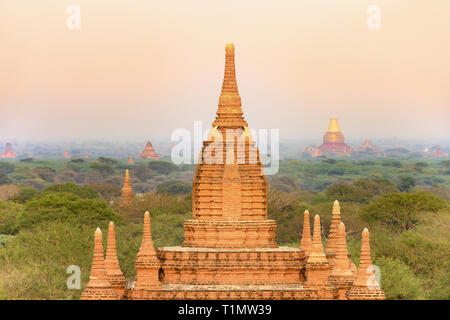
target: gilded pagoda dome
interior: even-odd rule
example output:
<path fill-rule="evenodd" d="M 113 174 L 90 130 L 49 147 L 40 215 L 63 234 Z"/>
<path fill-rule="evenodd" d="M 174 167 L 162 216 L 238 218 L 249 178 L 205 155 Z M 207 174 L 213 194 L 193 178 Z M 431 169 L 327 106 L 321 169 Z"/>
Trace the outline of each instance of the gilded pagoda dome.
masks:
<path fill-rule="evenodd" d="M 336 118 L 331 118 L 327 132 L 324 134 L 323 141 L 324 144 L 339 143 L 344 143 L 345 140 L 343 135 L 340 129 Z"/>

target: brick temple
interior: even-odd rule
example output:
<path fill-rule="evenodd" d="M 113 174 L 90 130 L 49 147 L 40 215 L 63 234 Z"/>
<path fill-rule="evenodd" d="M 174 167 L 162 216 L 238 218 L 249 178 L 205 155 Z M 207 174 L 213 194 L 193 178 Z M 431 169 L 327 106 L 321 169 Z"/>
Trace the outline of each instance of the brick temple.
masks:
<path fill-rule="evenodd" d="M 267 182 L 259 152 L 243 117 L 240 98 L 236 82 L 234 48 L 231 43 L 225 47 L 226 58 L 224 79 L 216 117 L 200 154 L 193 182 L 193 219 L 184 221 L 185 239 L 182 246 L 154 248 L 151 233 L 151 221 L 149 212 L 144 213 L 143 238 L 135 262 L 137 274 L 134 280 L 126 283 L 120 270 L 116 251 L 114 225 L 109 225 L 106 259 L 103 261 L 102 235 L 100 230 L 96 230 L 93 264 L 90 279 L 82 295 L 82 299 L 128 299 L 132 300 L 153 299 L 358 299 L 384 299 L 384 294 L 377 284 L 371 263 L 368 229 L 363 230 L 360 269 L 352 264 L 347 250 L 345 227 L 341 220 L 339 202 L 333 203 L 332 222 L 325 251 L 322 244 L 320 217 L 314 216 L 311 238 L 310 217 L 308 210 L 304 215 L 304 223 L 300 248 L 278 246 L 275 240 L 276 221 L 267 219 Z"/>
<path fill-rule="evenodd" d="M 160 159 L 160 155 L 156 153 L 151 142 L 149 141 L 148 141 L 143 151 L 139 154 L 139 158 L 146 159 Z"/>
<path fill-rule="evenodd" d="M 328 129 L 325 133 L 323 137 L 323 144 L 314 148 L 306 147 L 303 152 L 309 153 L 314 157 L 316 157 L 328 154 L 333 154 L 339 156 L 345 156 L 350 157 L 352 152 L 352 147 L 346 144 L 344 136 L 340 128 L 338 123 L 337 118 L 331 118 L 330 120 Z"/>
<path fill-rule="evenodd" d="M 0 152 L 0 158 L 16 158 L 16 153 L 14 151 L 10 142 L 7 142 L 4 150 L 1 154 Z"/>

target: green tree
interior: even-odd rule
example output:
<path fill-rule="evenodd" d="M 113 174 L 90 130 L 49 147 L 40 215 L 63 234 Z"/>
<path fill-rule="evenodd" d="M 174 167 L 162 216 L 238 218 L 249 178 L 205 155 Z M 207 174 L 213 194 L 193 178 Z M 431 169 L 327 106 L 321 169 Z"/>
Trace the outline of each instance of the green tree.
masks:
<path fill-rule="evenodd" d="M 394 231 L 404 231 L 413 229 L 418 224 L 422 221 L 421 215 L 425 212 L 436 212 L 446 206 L 446 202 L 440 198 L 426 191 L 421 191 L 414 194 L 404 193 L 398 193 L 383 195 L 370 203 L 362 209 L 364 218 L 371 223 L 377 223 L 384 227 L 388 228 Z"/>
<path fill-rule="evenodd" d="M 111 165 L 104 163 L 96 161 L 90 164 L 90 168 L 91 168 L 96 171 L 97 171 L 103 175 L 103 176 L 107 176 L 113 174 L 114 172 L 114 170 Z"/>
<path fill-rule="evenodd" d="M 148 167 L 152 170 L 160 174 L 165 174 L 165 175 L 169 174 L 174 171 L 178 170 L 178 167 L 172 163 L 167 161 L 152 161 L 148 163 Z"/>
<path fill-rule="evenodd" d="M 416 183 L 415 179 L 411 176 L 402 176 L 401 178 L 400 176 L 400 181 L 398 184 L 398 189 L 403 192 L 410 192 L 412 189 L 416 184 Z"/>
<path fill-rule="evenodd" d="M 157 186 L 157 193 L 167 193 L 173 195 L 182 194 L 186 194 L 192 192 L 192 189 L 191 184 L 184 181 L 178 180 L 169 180 L 169 181 L 162 183 Z"/>
<path fill-rule="evenodd" d="M 2 173 L 6 175 L 14 172 L 15 168 L 16 167 L 12 164 L 5 162 L 0 162 L 0 173 Z"/>
<path fill-rule="evenodd" d="M 12 182 L 5 174 L 0 172 L 0 185 L 4 185 L 11 184 Z"/>
<path fill-rule="evenodd" d="M 67 193 L 71 193 L 80 197 L 80 198 L 87 199 L 95 199 L 99 197 L 99 194 L 92 188 L 88 186 L 84 186 L 80 187 L 73 183 L 66 183 L 62 184 L 57 184 L 50 186 L 43 190 L 43 193 L 59 193 L 63 192 Z"/>

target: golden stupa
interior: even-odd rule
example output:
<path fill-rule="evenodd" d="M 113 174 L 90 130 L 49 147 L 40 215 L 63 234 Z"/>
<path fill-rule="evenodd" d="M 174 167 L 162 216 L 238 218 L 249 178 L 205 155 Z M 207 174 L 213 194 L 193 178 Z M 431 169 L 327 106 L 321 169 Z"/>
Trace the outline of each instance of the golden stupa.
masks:
<path fill-rule="evenodd" d="M 345 139 L 343 133 L 342 133 L 338 123 L 337 118 L 331 118 L 329 124 L 328 130 L 326 132 L 323 137 L 323 144 L 315 148 L 305 148 L 304 152 L 308 152 L 314 157 L 321 156 L 327 154 L 334 154 L 340 156 L 350 156 L 352 151 L 351 146 L 345 144 Z"/>
<path fill-rule="evenodd" d="M 324 144 L 329 143 L 345 143 L 344 135 L 342 133 L 338 124 L 337 119 L 338 118 L 331 118 L 327 132 L 324 134 L 323 141 Z"/>

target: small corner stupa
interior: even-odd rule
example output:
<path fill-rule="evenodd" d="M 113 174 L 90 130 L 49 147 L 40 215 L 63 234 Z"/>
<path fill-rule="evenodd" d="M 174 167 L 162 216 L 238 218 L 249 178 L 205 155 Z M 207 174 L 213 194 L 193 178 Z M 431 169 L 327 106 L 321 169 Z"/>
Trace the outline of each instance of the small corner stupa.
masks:
<path fill-rule="evenodd" d="M 139 154 L 139 158 L 146 159 L 160 159 L 160 155 L 156 153 L 150 141 L 148 141 L 142 153 Z"/>
<path fill-rule="evenodd" d="M 5 148 L 5 150 L 0 154 L 0 158 L 16 158 L 16 153 L 14 151 L 10 142 L 7 142 Z"/>
<path fill-rule="evenodd" d="M 312 150 L 311 155 L 314 157 L 320 156 L 328 154 L 333 154 L 339 156 L 345 156 L 350 157 L 352 152 L 352 148 L 345 143 L 345 139 L 343 133 L 342 133 L 337 121 L 337 118 L 331 118 L 328 129 L 323 138 L 323 144 L 317 147 Z"/>
<path fill-rule="evenodd" d="M 129 171 L 130 170 L 126 169 L 125 174 L 123 186 L 121 191 L 120 202 L 121 205 L 126 205 L 130 203 L 134 198 L 134 196 L 130 182 Z"/>
<path fill-rule="evenodd" d="M 338 228 L 333 227 L 331 238 L 334 242 L 334 264 L 330 263 L 323 248 L 319 215 L 315 216 L 312 240 L 307 210 L 304 215 L 304 223 L 300 248 L 277 245 L 275 238 L 276 222 L 268 218 L 267 181 L 259 151 L 244 119 L 235 77 L 235 47 L 230 43 L 225 46 L 225 68 L 223 84 L 216 116 L 207 138 L 203 143 L 193 181 L 193 217 L 184 221 L 185 239 L 181 246 L 155 248 L 152 239 L 149 213 L 145 212 L 142 242 L 135 261 L 136 279 L 125 287 L 124 299 L 139 300 L 147 299 L 160 300 L 279 300 L 326 300 L 347 298 L 346 294 L 352 289 L 354 274 L 348 272 L 350 268 L 345 241 L 345 230 L 340 227 L 340 212 L 337 201 L 334 208 L 334 226 L 339 222 Z M 361 255 L 363 266 L 367 261 L 366 255 Z"/>
<path fill-rule="evenodd" d="M 94 247 L 93 262 L 89 281 L 81 296 L 81 300 L 118 300 L 119 297 L 114 289 L 108 279 L 104 256 L 102 240 L 102 232 L 98 227 L 95 232 L 94 241 Z"/>

